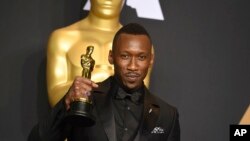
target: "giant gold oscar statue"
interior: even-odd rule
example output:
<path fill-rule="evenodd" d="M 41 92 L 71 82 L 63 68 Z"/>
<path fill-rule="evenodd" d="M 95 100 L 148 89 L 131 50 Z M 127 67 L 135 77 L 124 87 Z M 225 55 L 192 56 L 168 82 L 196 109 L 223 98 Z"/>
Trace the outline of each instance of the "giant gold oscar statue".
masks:
<path fill-rule="evenodd" d="M 79 61 L 79 57 L 82 55 L 83 46 L 85 50 L 88 45 L 92 45 L 95 46 L 95 51 L 92 55 L 95 60 L 95 66 L 92 75 L 91 79 L 96 82 L 100 82 L 113 74 L 113 67 L 109 64 L 108 59 L 108 53 L 112 46 L 112 41 L 116 31 L 122 27 L 119 21 L 120 15 L 124 0 L 91 0 L 91 7 L 89 13 L 87 17 L 71 25 L 56 30 L 52 32 L 49 39 L 47 51 L 47 69 L 46 71 L 48 95 L 49 102 L 52 107 L 66 94 L 73 81 L 76 76 L 80 76 L 82 72 L 81 64 L 80 66 Z M 149 78 L 150 72 L 144 81 L 147 86 L 149 85 Z"/>

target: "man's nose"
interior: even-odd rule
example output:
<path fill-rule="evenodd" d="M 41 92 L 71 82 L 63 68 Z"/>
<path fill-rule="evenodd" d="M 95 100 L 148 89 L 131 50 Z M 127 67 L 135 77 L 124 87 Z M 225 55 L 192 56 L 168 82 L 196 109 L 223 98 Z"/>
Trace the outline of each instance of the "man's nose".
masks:
<path fill-rule="evenodd" d="M 130 62 L 129 60 L 128 69 L 131 70 L 137 70 L 138 68 L 138 66 L 136 58 L 132 57 L 134 58 L 131 58 Z"/>

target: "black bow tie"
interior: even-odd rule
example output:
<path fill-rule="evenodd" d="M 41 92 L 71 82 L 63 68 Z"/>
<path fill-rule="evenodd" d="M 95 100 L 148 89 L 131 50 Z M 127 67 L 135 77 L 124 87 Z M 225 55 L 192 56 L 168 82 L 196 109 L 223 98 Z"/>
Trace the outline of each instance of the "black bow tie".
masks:
<path fill-rule="evenodd" d="M 133 102 L 137 104 L 138 104 L 142 96 L 142 93 L 141 93 L 137 91 L 133 92 L 134 93 L 129 93 L 125 92 L 122 88 L 119 88 L 116 96 L 116 99 L 124 99 L 128 98 L 129 99 Z"/>

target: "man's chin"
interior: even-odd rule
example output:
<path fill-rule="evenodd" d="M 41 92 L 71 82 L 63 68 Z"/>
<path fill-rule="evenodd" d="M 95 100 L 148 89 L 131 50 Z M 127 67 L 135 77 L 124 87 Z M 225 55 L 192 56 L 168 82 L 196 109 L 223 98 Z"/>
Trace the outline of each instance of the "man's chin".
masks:
<path fill-rule="evenodd" d="M 124 83 L 127 85 L 125 85 L 126 89 L 131 90 L 136 90 L 137 89 L 142 85 L 135 81 L 133 82 L 128 82 Z"/>

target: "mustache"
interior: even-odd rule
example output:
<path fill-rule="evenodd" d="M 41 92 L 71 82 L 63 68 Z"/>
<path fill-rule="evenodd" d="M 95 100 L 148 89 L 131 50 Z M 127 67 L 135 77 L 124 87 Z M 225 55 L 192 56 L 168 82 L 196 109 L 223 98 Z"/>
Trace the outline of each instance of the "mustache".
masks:
<path fill-rule="evenodd" d="M 125 73 L 125 76 L 130 77 L 139 77 L 141 75 L 139 73 L 135 72 L 129 72 Z"/>

